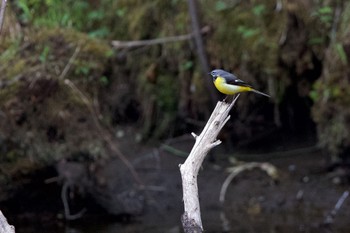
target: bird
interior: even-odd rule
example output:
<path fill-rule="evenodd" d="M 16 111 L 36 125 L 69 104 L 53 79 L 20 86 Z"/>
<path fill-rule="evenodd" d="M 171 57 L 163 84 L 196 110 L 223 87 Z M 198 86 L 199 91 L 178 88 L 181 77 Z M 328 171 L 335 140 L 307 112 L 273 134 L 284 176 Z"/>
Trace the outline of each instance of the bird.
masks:
<path fill-rule="evenodd" d="M 224 94 L 229 95 L 234 95 L 243 92 L 252 92 L 268 97 L 270 97 L 270 95 L 264 93 L 254 89 L 253 87 L 238 78 L 233 74 L 221 69 L 214 69 L 209 73 L 212 77 L 213 78 L 213 82 L 218 91 Z"/>

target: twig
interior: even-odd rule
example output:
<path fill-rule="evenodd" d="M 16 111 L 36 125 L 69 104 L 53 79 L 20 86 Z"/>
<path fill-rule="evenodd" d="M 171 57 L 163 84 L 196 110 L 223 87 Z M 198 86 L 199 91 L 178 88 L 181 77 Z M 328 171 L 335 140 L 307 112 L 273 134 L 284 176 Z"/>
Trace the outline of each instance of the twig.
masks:
<path fill-rule="evenodd" d="M 194 140 L 192 139 L 194 138 L 187 134 L 174 138 L 172 138 L 167 140 L 162 144 L 161 145 L 159 149 L 167 152 L 179 157 L 186 158 L 188 157 L 188 152 L 176 148 L 171 144 L 180 143 L 181 143 L 185 141 Z"/>
<path fill-rule="evenodd" d="M 2 0 L 0 11 L 0 35 L 2 30 L 4 19 L 6 6 L 7 0 Z"/>
<path fill-rule="evenodd" d="M 84 208 L 79 212 L 73 215 L 70 213 L 69 204 L 68 200 L 67 195 L 69 191 L 70 185 L 68 182 L 65 182 L 63 185 L 61 192 L 61 197 L 64 207 L 65 219 L 68 220 L 75 220 L 81 218 L 86 211 L 86 209 Z"/>
<path fill-rule="evenodd" d="M 222 205 L 224 204 L 226 192 L 229 185 L 235 177 L 239 174 L 244 171 L 249 170 L 256 168 L 259 168 L 267 173 L 272 179 L 276 179 L 277 177 L 277 171 L 276 167 L 269 163 L 249 162 L 251 163 L 246 163 L 230 168 L 231 172 L 229 176 L 227 177 L 222 185 L 220 192 L 219 200 Z M 229 222 L 223 209 L 220 214 L 220 218 L 222 223 L 222 228 L 224 232 L 229 232 L 231 231 L 231 227 Z"/>
<path fill-rule="evenodd" d="M 332 224 L 334 221 L 336 215 L 346 199 L 349 195 L 349 191 L 347 190 L 345 191 L 344 191 L 340 198 L 338 200 L 332 211 L 327 215 L 324 221 L 324 224 L 327 225 Z"/>
<path fill-rule="evenodd" d="M 71 66 L 80 51 L 80 46 L 77 46 L 73 54 L 69 60 L 65 67 L 61 73 L 59 77 L 59 79 L 61 79 L 65 78 L 66 75 L 70 69 Z"/>
<path fill-rule="evenodd" d="M 187 158 L 188 154 L 189 153 L 178 149 L 176 149 L 176 148 L 166 144 L 162 144 L 160 148 L 161 149 L 174 155 L 179 157 L 186 158 Z"/>
<path fill-rule="evenodd" d="M 330 44 L 331 46 L 334 42 L 336 38 L 336 36 L 338 25 L 340 18 L 340 17 L 342 10 L 342 5 L 341 1 L 338 0 L 336 6 L 334 15 L 331 29 L 329 37 L 330 37 Z"/>
<path fill-rule="evenodd" d="M 220 196 L 219 199 L 221 204 L 223 204 L 225 200 L 225 195 L 227 191 L 228 186 L 237 175 L 246 170 L 251 170 L 255 168 L 259 168 L 264 171 L 271 177 L 274 179 L 277 177 L 277 171 L 276 167 L 269 163 L 251 162 L 250 163 L 246 163 L 242 165 L 234 166 L 236 167 L 231 168 L 231 172 L 229 176 L 227 177 L 222 185 L 220 192 Z"/>
<path fill-rule="evenodd" d="M 128 48 L 144 46 L 149 46 L 159 44 L 169 43 L 183 41 L 192 39 L 194 37 L 194 33 L 190 33 L 190 34 L 175 36 L 161 38 L 146 40 L 126 41 L 122 41 L 114 40 L 111 42 L 112 46 L 116 48 L 117 49 L 124 48 Z M 208 26 L 201 28 L 200 32 L 204 34 L 208 32 L 209 32 L 209 26 Z"/>
<path fill-rule="evenodd" d="M 235 103 L 239 95 L 232 101 L 231 104 L 219 101 L 216 106 L 207 123 L 202 132 L 199 136 L 192 134 L 195 138 L 195 144 L 184 164 L 180 165 L 180 169 L 182 180 L 183 193 L 184 209 L 184 213 L 182 217 L 182 223 L 185 233 L 193 232 L 191 233 L 203 232 L 198 194 L 198 189 L 197 180 L 198 172 L 206 156 L 210 150 L 221 143 L 221 141 L 216 139 L 217 136 L 230 117 L 229 112 Z"/>

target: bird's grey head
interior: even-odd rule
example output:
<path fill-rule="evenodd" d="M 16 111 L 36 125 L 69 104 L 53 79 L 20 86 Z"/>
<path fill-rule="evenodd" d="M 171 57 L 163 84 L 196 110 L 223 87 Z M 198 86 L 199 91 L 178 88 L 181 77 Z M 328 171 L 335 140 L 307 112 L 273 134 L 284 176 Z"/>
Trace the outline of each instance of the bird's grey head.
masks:
<path fill-rule="evenodd" d="M 221 69 L 214 69 L 216 70 L 212 70 L 210 73 L 210 74 L 213 78 L 213 82 L 218 76 L 221 76 L 225 73 L 227 72 Z"/>

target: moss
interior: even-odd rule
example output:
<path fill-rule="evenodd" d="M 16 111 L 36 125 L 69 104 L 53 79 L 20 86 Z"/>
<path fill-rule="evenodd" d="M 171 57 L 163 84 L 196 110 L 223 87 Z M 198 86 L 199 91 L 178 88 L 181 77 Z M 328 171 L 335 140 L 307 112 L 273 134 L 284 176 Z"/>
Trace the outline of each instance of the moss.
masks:
<path fill-rule="evenodd" d="M 57 160 L 70 156 L 75 150 L 88 150 L 93 157 L 101 157 L 106 156 L 103 138 L 99 138 L 99 133 L 95 130 L 95 124 L 90 111 L 79 94 L 64 83 L 64 79 L 68 79 L 75 84 L 78 89 L 84 93 L 87 98 L 94 97 L 101 91 L 102 87 L 100 80 L 107 68 L 108 62 L 112 55 L 111 48 L 106 42 L 88 37 L 87 35 L 70 30 L 41 28 L 41 31 L 33 32 L 29 31 L 28 39 L 22 44 L 17 41 L 8 47 L 4 47 L 0 57 L 1 62 L 0 69 L 2 73 L 0 84 L 0 106 L 5 117 L 1 117 L 0 125 L 4 140 L 11 142 L 12 147 L 1 145 L 3 154 L 0 160 L 5 161 L 11 166 L 13 174 L 22 170 L 23 159 L 31 159 L 31 165 L 26 170 L 34 169 L 43 164 L 50 164 Z M 71 59 L 78 46 L 80 50 L 75 59 Z M 63 78 L 61 77 L 63 70 L 68 67 L 70 68 Z"/>
<path fill-rule="evenodd" d="M 143 134 L 144 138 L 152 137 L 156 139 L 159 137 L 164 136 L 166 129 L 171 127 L 176 117 L 178 106 L 178 101 L 179 97 L 177 77 L 174 75 L 170 75 L 165 71 L 155 71 L 154 70 L 155 74 L 149 74 L 149 69 L 147 74 L 146 70 L 145 73 L 139 77 L 139 91 L 138 89 L 139 95 L 144 96 L 140 98 L 145 98 L 149 101 L 143 101 L 144 116 L 144 120 L 143 125 L 144 125 Z M 152 76 L 152 80 L 150 76 L 150 75 Z"/>
<path fill-rule="evenodd" d="M 340 19 L 340 26 L 336 36 L 337 39 L 329 47 L 326 54 L 323 73 L 321 78 L 315 83 L 312 95 L 315 102 L 313 109 L 313 117 L 317 125 L 319 142 L 321 146 L 329 152 L 334 160 L 336 160 L 346 152 L 350 147 L 349 131 L 350 133 L 350 112 L 347 107 L 350 106 L 350 70 L 346 61 L 344 64 L 344 56 L 350 59 L 350 52 L 343 50 L 344 54 L 339 54 L 339 45 L 344 48 L 350 47 L 350 39 L 349 41 L 350 32 L 348 27 L 350 16 L 350 5 L 348 2 L 344 7 L 344 11 Z"/>
<path fill-rule="evenodd" d="M 239 4 L 226 10 L 217 11 L 213 11 L 206 17 L 211 24 L 214 25 L 215 33 L 213 37 L 208 40 L 208 47 L 211 54 L 217 57 L 221 57 L 221 66 L 227 69 L 232 68 L 238 65 L 244 60 L 248 61 L 262 68 L 261 71 L 270 70 L 276 70 L 276 58 L 278 54 L 278 43 L 286 28 L 287 12 L 283 10 L 279 12 L 275 12 L 274 5 L 271 1 L 252 1 L 249 3 Z M 217 66 L 220 64 L 213 64 Z"/>
<path fill-rule="evenodd" d="M 175 114 L 177 109 L 177 105 L 178 95 L 177 91 L 178 89 L 177 85 L 176 78 L 175 76 L 165 75 L 159 75 L 158 78 L 157 86 L 156 91 L 156 97 L 158 101 L 158 107 L 159 107 L 161 111 L 170 113 Z"/>

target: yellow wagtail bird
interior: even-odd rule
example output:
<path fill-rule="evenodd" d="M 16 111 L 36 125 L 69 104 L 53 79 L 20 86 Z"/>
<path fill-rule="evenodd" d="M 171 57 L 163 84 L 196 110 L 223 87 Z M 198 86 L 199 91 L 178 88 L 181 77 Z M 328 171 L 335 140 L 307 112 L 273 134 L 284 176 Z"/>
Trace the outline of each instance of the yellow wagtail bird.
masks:
<path fill-rule="evenodd" d="M 239 79 L 233 74 L 228 72 L 221 69 L 216 69 L 212 71 L 211 70 L 210 74 L 213 78 L 213 81 L 216 88 L 222 93 L 228 95 L 234 95 L 243 92 L 252 92 L 269 97 L 271 97 L 269 95 L 254 89 L 243 81 Z"/>

